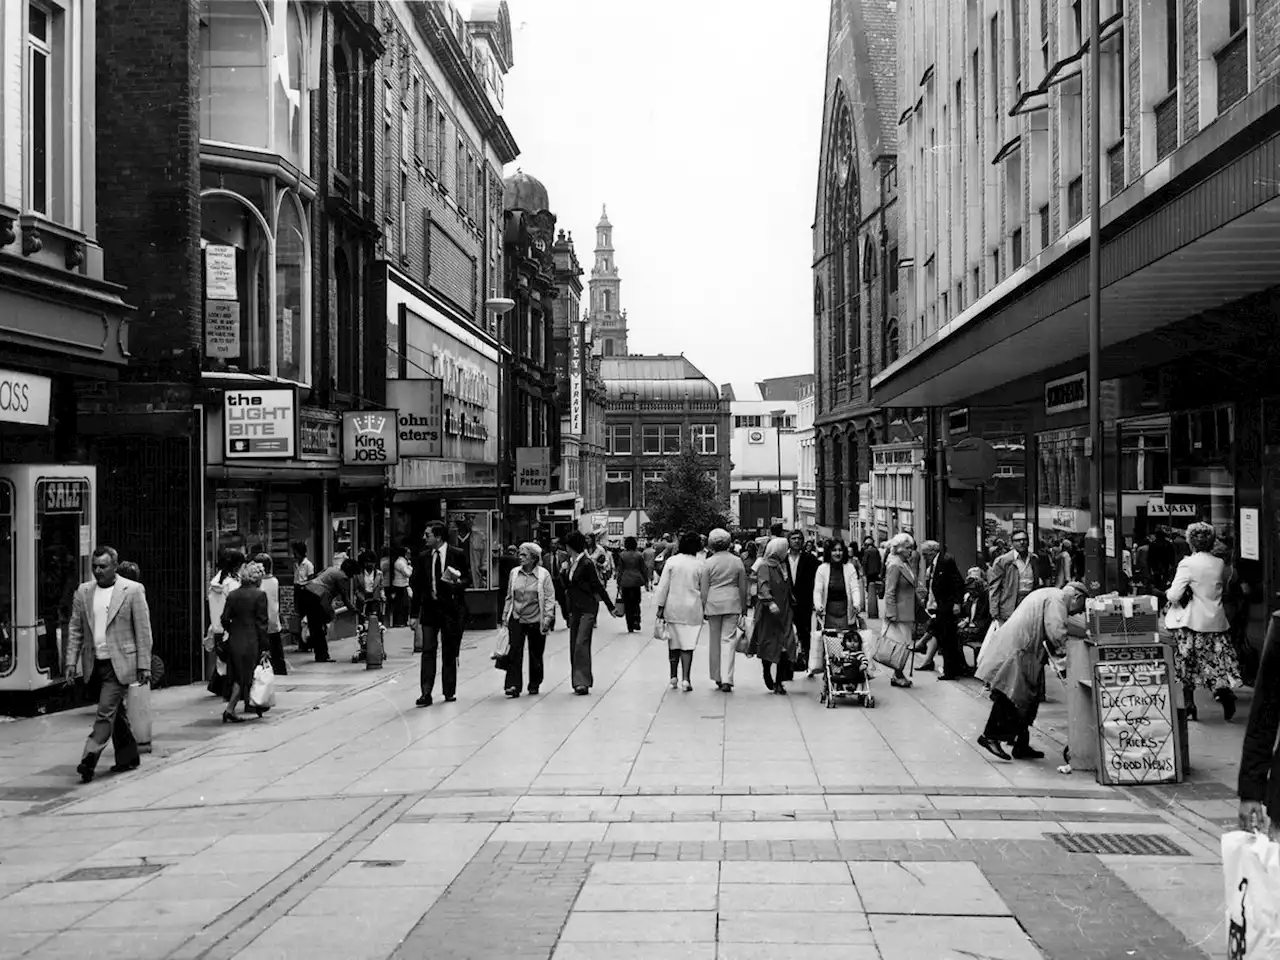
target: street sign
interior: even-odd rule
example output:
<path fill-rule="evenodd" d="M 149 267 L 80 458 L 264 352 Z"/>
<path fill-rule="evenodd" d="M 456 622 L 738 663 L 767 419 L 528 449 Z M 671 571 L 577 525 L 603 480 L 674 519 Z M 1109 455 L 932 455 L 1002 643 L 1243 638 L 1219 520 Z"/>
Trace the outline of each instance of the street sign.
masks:
<path fill-rule="evenodd" d="M 296 394 L 292 388 L 224 390 L 223 426 L 224 430 L 224 459 L 294 459 L 297 455 L 298 424 Z"/>

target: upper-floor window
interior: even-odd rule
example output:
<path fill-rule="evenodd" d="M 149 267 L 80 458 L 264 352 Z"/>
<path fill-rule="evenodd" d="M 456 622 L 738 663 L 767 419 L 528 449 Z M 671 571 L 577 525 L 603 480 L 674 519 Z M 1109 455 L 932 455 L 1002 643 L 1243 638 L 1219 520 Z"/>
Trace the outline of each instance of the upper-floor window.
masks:
<path fill-rule="evenodd" d="M 201 138 L 273 151 L 306 171 L 308 167 L 309 91 L 304 75 L 309 41 L 307 18 L 296 0 L 202 0 L 199 25 L 201 62 L 200 81 Z"/>
<path fill-rule="evenodd" d="M 714 424 L 694 424 L 691 429 L 691 439 L 694 450 L 697 454 L 711 455 L 718 454 L 718 426 Z"/>
<path fill-rule="evenodd" d="M 762 417 L 759 415 L 736 415 L 734 418 L 734 424 L 735 428 L 758 428 L 762 426 Z"/>
<path fill-rule="evenodd" d="M 61 21 L 51 9 L 33 4 L 29 7 L 26 43 L 26 133 L 28 141 L 25 152 L 26 166 L 26 207 L 33 212 L 46 215 L 54 215 L 56 170 L 64 154 L 56 145 L 62 128 L 58 77 L 60 72 L 54 68 L 57 57 L 57 29 Z"/>
<path fill-rule="evenodd" d="M 631 455 L 632 451 L 632 428 L 630 424 L 614 424 L 606 426 L 605 439 L 605 454 L 618 456 Z"/>
<path fill-rule="evenodd" d="M 642 454 L 649 455 L 673 454 L 680 452 L 681 438 L 681 427 L 676 424 L 645 424 L 642 428 Z"/>
<path fill-rule="evenodd" d="M 348 176 L 354 176 L 356 172 L 358 136 L 356 126 L 355 78 L 344 47 L 336 46 L 333 55 L 333 69 L 336 98 L 336 129 L 335 134 L 338 171 Z"/>

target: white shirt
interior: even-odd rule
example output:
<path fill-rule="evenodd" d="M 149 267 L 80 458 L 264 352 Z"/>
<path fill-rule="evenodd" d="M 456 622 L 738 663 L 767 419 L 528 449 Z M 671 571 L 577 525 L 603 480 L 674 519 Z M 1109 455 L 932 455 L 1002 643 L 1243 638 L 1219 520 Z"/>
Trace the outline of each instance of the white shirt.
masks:
<path fill-rule="evenodd" d="M 1019 572 L 1019 590 L 1020 598 L 1025 596 L 1031 592 L 1034 586 L 1034 577 L 1030 554 L 1026 559 L 1024 559 L 1015 555 L 1015 559 Z"/>
<path fill-rule="evenodd" d="M 447 553 L 448 545 L 447 542 L 440 545 L 435 553 L 438 560 L 438 572 L 435 568 L 430 571 L 433 598 L 438 598 L 437 587 L 437 572 L 440 579 L 444 579 L 444 573 L 447 568 Z M 434 568 L 437 559 L 433 558 L 432 563 Z"/>
<path fill-rule="evenodd" d="M 115 588 L 115 583 L 108 587 L 96 586 L 93 599 L 93 640 L 96 659 L 101 660 L 109 659 L 109 652 L 106 639 L 108 620 L 108 614 Z"/>
<path fill-rule="evenodd" d="M 927 596 L 926 611 L 930 613 L 936 612 L 937 606 L 933 590 L 933 579 L 936 567 L 937 557 L 928 565 L 926 572 Z"/>
<path fill-rule="evenodd" d="M 798 571 L 799 553 L 788 553 L 788 560 L 792 584 L 796 582 Z"/>

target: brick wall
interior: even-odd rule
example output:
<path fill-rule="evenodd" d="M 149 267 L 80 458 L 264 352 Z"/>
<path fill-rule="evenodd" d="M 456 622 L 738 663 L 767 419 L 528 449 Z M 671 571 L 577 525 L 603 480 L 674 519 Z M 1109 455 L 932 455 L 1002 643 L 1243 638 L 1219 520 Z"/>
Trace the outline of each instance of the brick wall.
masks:
<path fill-rule="evenodd" d="M 1195 135 L 1199 127 L 1199 3 L 1194 0 L 1184 3 L 1182 21 L 1181 66 L 1182 140 L 1186 140 Z"/>
<path fill-rule="evenodd" d="M 197 0 L 169 0 L 162 4 L 138 4 L 132 0 L 98 0 L 97 99 L 98 238 L 106 251 L 106 279 L 128 287 L 127 300 L 138 308 L 130 330 L 131 376 L 183 379 L 198 367 L 201 332 L 199 240 L 199 156 Z"/>
<path fill-rule="evenodd" d="M 1280 0 L 1255 0 L 1254 25 L 1253 31 L 1256 54 L 1256 71 L 1260 82 L 1280 74 Z"/>

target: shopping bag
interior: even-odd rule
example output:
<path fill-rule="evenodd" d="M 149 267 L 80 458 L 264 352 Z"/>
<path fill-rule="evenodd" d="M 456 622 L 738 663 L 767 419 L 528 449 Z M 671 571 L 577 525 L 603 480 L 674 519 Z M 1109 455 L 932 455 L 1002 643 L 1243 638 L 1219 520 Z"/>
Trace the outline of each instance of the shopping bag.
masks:
<path fill-rule="evenodd" d="M 750 642 L 751 634 L 749 618 L 744 617 L 740 619 L 738 624 L 731 635 L 734 645 L 735 653 L 748 654 L 750 647 Z"/>
<path fill-rule="evenodd" d="M 146 684 L 134 683 L 127 688 L 126 712 L 130 729 L 141 753 L 148 754 L 152 753 L 152 724 L 151 691 L 150 683 Z"/>
<path fill-rule="evenodd" d="M 657 640 L 664 642 L 669 642 L 671 638 L 671 633 L 665 620 L 658 617 L 655 621 L 653 637 Z"/>
<path fill-rule="evenodd" d="M 506 626 L 501 626 L 498 631 L 493 652 L 491 656 L 495 661 L 508 656 L 510 652 L 510 644 L 509 631 Z"/>
<path fill-rule="evenodd" d="M 895 671 L 900 671 L 904 669 L 911 658 L 912 646 L 910 642 L 904 642 L 890 634 L 888 624 L 885 624 L 872 645 L 871 652 L 871 659 Z"/>
<path fill-rule="evenodd" d="M 1263 834 L 1246 831 L 1233 831 L 1225 834 L 1221 841 L 1225 881 L 1228 960 L 1272 960 L 1280 955 L 1280 845 Z"/>
<path fill-rule="evenodd" d="M 261 711 L 269 710 L 275 703 L 275 676 L 269 660 L 265 659 L 255 668 L 249 698 L 249 704 L 250 708 Z"/>

